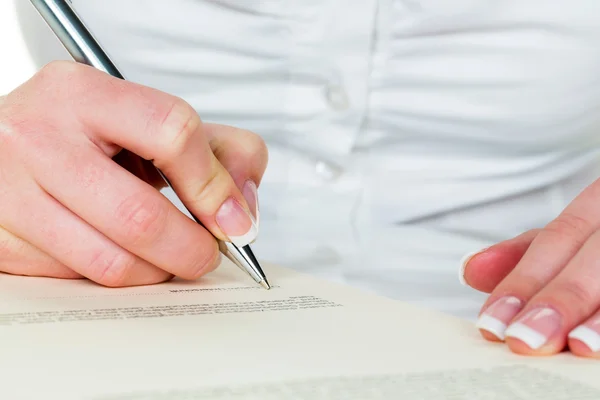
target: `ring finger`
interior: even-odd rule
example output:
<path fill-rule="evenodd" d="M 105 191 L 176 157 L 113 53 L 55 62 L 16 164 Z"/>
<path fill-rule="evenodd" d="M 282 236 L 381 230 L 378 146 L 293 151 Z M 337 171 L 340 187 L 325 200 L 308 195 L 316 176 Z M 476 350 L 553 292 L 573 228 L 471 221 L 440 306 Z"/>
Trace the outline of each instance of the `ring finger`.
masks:
<path fill-rule="evenodd" d="M 195 279 L 214 268 L 218 264 L 219 256 L 217 243 L 212 235 L 204 228 L 183 214 L 164 196 L 147 183 L 130 173 L 99 151 L 88 148 L 78 154 L 74 154 L 68 159 L 48 156 L 51 172 L 36 170 L 36 176 L 41 187 L 63 205 L 115 243 L 132 254 L 165 271 L 185 279 Z M 60 170 L 61 174 L 52 173 Z M 65 186 L 64 181 L 71 183 Z"/>
<path fill-rule="evenodd" d="M 63 206 L 40 188 L 31 188 L 28 195 L 22 197 L 21 202 L 7 202 L 7 204 L 16 204 L 30 211 L 22 213 L 8 211 L 0 223 L 17 236 L 25 238 L 28 242 L 75 272 L 105 286 L 114 287 L 153 284 L 165 281 L 171 278 L 170 274 L 150 264 L 117 245 Z"/>

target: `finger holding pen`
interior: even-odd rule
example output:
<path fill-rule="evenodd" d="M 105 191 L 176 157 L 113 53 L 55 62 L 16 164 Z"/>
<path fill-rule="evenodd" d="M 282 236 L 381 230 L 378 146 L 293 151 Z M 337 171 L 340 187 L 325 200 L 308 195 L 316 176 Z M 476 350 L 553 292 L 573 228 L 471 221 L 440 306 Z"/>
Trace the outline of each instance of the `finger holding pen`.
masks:
<path fill-rule="evenodd" d="M 227 170 L 214 155 L 198 115 L 182 100 L 156 90 L 115 78 L 90 67 L 71 62 L 55 62 L 46 67 L 30 80 L 5 98 L 0 108 L 2 155 L 0 162 L 5 173 L 4 190 L 0 190 L 4 207 L 0 214 L 0 226 L 54 260 L 46 262 L 56 271 L 64 271 L 63 266 L 106 286 L 123 286 L 157 283 L 168 279 L 173 275 L 192 280 L 216 268 L 220 259 L 215 237 L 226 241 L 242 237 L 248 242 L 255 237 L 255 225 L 246 200 Z M 189 219 L 150 185 L 115 163 L 113 158 L 122 148 L 128 149 L 162 168 L 188 207 L 203 223 L 204 227 Z M 249 168 L 245 175 L 260 177 L 263 171 Z M 240 135 L 240 147 L 244 147 L 244 137 L 254 137 L 250 132 Z M 232 211 L 231 201 L 240 209 Z"/>
<path fill-rule="evenodd" d="M 96 109 L 83 107 L 75 112 L 85 123 L 90 135 L 97 135 L 96 140 L 105 146 L 117 145 L 153 162 L 168 178 L 178 195 L 188 208 L 216 238 L 243 246 L 253 242 L 257 235 L 258 229 L 246 200 L 229 173 L 215 156 L 208 141 L 204 125 L 196 111 L 182 99 L 148 88 L 138 86 L 126 81 L 113 82 L 111 78 L 88 67 L 83 67 L 90 69 L 89 73 L 97 76 L 99 84 L 112 85 L 110 91 L 97 91 L 90 95 L 90 104 L 113 103 L 113 106 Z M 119 113 L 117 109 L 134 110 L 145 118 L 135 119 Z M 242 142 L 233 147 L 228 147 L 226 152 L 235 152 L 245 144 Z M 245 135 L 236 135 L 241 139 L 248 139 Z M 262 171 L 253 174 L 263 175 Z M 255 140 L 256 135 L 249 133 Z"/>

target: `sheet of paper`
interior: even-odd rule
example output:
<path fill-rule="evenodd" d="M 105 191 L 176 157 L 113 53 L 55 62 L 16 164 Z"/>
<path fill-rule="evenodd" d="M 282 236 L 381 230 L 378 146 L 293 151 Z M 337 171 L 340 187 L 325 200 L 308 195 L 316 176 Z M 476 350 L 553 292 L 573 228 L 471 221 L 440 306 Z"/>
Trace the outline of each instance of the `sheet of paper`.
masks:
<path fill-rule="evenodd" d="M 217 271 L 196 282 L 175 281 L 158 286 L 118 289 L 107 289 L 86 281 L 70 281 L 0 275 L 0 399 L 186 400 L 193 399 L 273 400 L 300 399 L 378 399 L 577 400 L 600 399 L 599 362 L 577 358 L 567 354 L 545 358 L 531 358 L 514 355 L 503 346 L 486 342 L 478 334 L 471 323 L 319 280 L 271 265 L 264 266 L 274 287 L 269 292 L 256 285 L 240 270 L 226 261 Z"/>

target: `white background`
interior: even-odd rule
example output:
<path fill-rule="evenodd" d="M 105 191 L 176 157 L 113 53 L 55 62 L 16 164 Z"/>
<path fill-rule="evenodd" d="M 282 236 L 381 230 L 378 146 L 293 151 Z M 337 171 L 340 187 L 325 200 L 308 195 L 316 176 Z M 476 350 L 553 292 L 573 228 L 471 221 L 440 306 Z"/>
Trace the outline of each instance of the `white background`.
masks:
<path fill-rule="evenodd" d="M 35 73 L 35 68 L 27 50 L 21 35 L 14 8 L 14 0 L 0 0 L 0 96 L 5 95 L 30 77 Z M 24 0 L 15 0 L 18 1 L 26 1 Z"/>

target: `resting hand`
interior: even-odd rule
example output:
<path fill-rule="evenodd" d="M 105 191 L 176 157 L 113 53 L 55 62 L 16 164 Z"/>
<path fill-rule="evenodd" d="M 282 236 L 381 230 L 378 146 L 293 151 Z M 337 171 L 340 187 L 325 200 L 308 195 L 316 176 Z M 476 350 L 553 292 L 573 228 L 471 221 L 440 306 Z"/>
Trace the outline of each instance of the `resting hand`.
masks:
<path fill-rule="evenodd" d="M 114 78 L 90 67 L 70 62 L 56 62 L 50 64 L 16 90 L 0 99 L 0 252 L 0 271 L 11 274 L 65 278 L 87 278 L 105 286 L 116 287 L 159 283 L 176 276 L 188 279 L 195 279 L 217 267 L 220 257 L 215 239 L 251 241 L 256 235 L 257 200 L 256 187 L 260 182 L 268 160 L 263 140 L 250 132 L 218 125 L 203 124 L 193 109 L 183 100 L 146 87 Z M 188 218 L 153 187 L 118 164 L 116 160 L 129 151 L 151 161 L 164 172 L 187 207 L 205 225 L 206 229 Z"/>
<path fill-rule="evenodd" d="M 585 190 L 554 220 L 544 228 L 530 231 L 512 239 L 497 244 L 466 259 L 463 268 L 464 281 L 472 288 L 491 294 L 482 309 L 478 326 L 486 339 L 504 342 L 514 352 L 527 355 L 552 355 L 568 349 L 576 355 L 588 357 L 600 357 L 600 206 L 600 181 L 596 181 Z"/>

